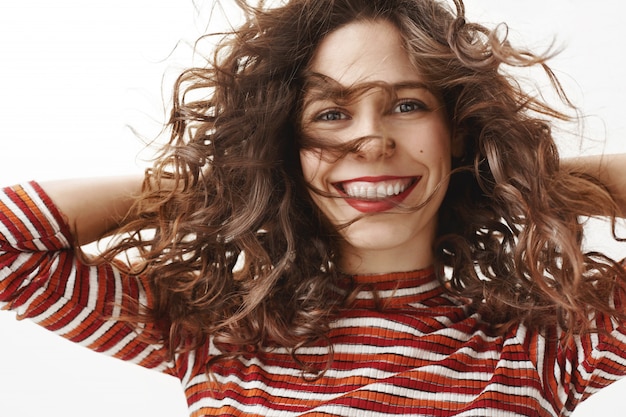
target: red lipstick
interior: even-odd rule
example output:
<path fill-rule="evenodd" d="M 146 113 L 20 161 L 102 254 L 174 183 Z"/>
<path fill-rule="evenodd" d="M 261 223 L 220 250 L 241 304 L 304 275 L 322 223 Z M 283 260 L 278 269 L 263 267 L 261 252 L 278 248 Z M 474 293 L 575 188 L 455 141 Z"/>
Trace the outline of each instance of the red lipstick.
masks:
<path fill-rule="evenodd" d="M 392 209 L 405 200 L 422 178 L 419 176 L 408 177 L 388 176 L 380 176 L 378 177 L 361 177 L 333 184 L 340 194 L 351 207 L 363 213 L 374 213 L 383 212 Z"/>

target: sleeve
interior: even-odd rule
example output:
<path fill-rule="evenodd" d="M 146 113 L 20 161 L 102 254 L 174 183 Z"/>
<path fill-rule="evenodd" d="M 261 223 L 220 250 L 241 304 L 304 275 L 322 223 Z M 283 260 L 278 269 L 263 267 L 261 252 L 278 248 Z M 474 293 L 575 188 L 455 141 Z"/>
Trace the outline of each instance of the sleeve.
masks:
<path fill-rule="evenodd" d="M 581 392 L 580 401 L 584 400 L 601 389 L 622 378 L 626 375 L 626 323 L 620 323 L 613 318 L 599 313 L 595 320 L 597 333 L 579 336 L 577 352 L 581 351 L 584 353 L 579 353 L 580 363 L 572 379 L 575 385 L 583 385 L 576 390 Z M 617 309 L 622 309 L 626 307 L 621 296 L 617 293 L 614 300 Z M 580 383 L 577 381 L 584 381 L 584 385 Z"/>
<path fill-rule="evenodd" d="M 554 404 L 558 404 L 560 409 L 567 410 L 565 415 L 572 413 L 578 404 L 603 388 L 623 378 L 626 374 L 626 325 L 604 314 L 596 313 L 594 319 L 595 330 L 577 335 L 566 341 L 562 338 L 563 332 L 559 329 L 553 329 L 538 337 L 533 338 L 533 356 L 537 364 L 543 365 L 539 368 L 547 395 Z M 625 307 L 617 294 L 614 299 L 615 306 L 619 309 Z"/>
<path fill-rule="evenodd" d="M 148 343 L 141 336 L 142 331 L 150 330 L 145 327 L 136 328 L 122 319 L 122 312 L 128 298 L 137 300 L 143 305 L 150 305 L 150 295 L 141 279 L 124 275 L 111 264 L 87 265 L 79 260 L 72 246 L 72 237 L 67 224 L 50 199 L 36 182 L 3 189 L 0 193 L 0 308 L 14 311 L 19 319 L 27 318 L 65 338 L 93 350 L 152 369 L 172 374 L 172 364 L 164 360 L 164 347 Z"/>

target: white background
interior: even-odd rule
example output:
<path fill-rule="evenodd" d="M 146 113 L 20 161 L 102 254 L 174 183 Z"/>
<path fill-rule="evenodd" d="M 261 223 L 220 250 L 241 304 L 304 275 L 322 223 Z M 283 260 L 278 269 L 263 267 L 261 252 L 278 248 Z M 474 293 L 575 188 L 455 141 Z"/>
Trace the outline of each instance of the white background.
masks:
<path fill-rule="evenodd" d="M 6 185 L 27 180 L 141 172 L 146 165 L 143 144 L 128 126 L 135 128 L 148 140 L 157 136 L 165 115 L 163 100 L 167 101 L 172 80 L 180 70 L 193 64 L 191 44 L 205 29 L 212 2 L 195 6 L 191 0 L 114 0 L 85 2 L 81 0 L 3 0 L 0 6 L 0 184 Z M 13 417 L 52 416 L 124 416 L 183 417 L 188 413 L 178 380 L 96 354 L 51 335 L 28 322 L 16 322 L 12 313 L 0 314 L 0 415 Z M 577 103 L 587 115 L 585 135 L 595 139 L 583 142 L 571 137 L 561 143 L 565 154 L 626 151 L 623 99 L 626 92 L 622 55 L 624 37 L 619 25 L 626 8 L 619 0 L 466 0 L 469 18 L 487 23 L 509 22 L 514 36 L 542 50 L 554 39 L 567 49 L 552 63 Z M 620 399 L 626 394 L 626 380 L 602 391 L 578 409 L 574 416 L 623 416 Z M 605 245 L 608 237 L 594 224 L 590 245 Z M 616 254 L 626 255 L 626 251 L 613 245 L 604 247 Z"/>

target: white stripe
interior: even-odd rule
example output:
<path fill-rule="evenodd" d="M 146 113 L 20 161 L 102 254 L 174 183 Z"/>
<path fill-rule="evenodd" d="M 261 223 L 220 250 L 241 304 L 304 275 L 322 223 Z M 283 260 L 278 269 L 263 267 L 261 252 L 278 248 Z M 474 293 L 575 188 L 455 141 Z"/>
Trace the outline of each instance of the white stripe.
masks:
<path fill-rule="evenodd" d="M 15 308 L 14 311 L 19 315 L 25 314 L 35 300 L 42 294 L 46 292 L 47 285 L 43 285 L 36 289 L 30 297 L 24 304 Z M 50 307 L 37 317 L 33 317 L 33 321 L 37 322 L 49 317 L 57 310 L 53 310 L 54 306 Z M 22 284 L 20 288 L 22 288 L 29 285 L 34 278 L 41 274 L 39 265 Z M 53 258 L 53 259 L 48 272 L 52 275 L 58 267 L 59 261 L 58 257 Z M 33 254 L 28 254 L 29 258 Z"/>
<path fill-rule="evenodd" d="M 81 310 L 79 314 L 75 316 L 73 320 L 60 329 L 54 332 L 64 337 L 83 323 L 82 322 L 95 310 L 98 294 L 96 267 L 89 267 L 89 282 L 86 287 L 88 291 L 87 305 L 85 307 L 76 305 Z M 74 293 L 77 276 L 76 265 L 73 264 L 70 272 L 67 277 L 66 284 L 63 295 L 52 305 L 38 316 L 32 318 L 36 322 L 41 322 L 60 311 L 65 306 L 74 302 Z M 53 264 L 50 270 L 50 274 L 55 274 L 59 266 L 59 257 L 53 259 Z M 48 290 L 50 283 L 37 290 L 31 299 L 36 297 Z"/>
<path fill-rule="evenodd" d="M 56 220 L 49 207 L 46 205 L 38 194 L 36 190 L 28 183 L 23 185 L 23 187 L 28 193 L 32 200 L 40 211 L 42 212 L 50 226 L 52 226 L 55 232 L 54 237 L 60 240 L 63 248 L 70 248 L 71 244 L 61 232 L 62 227 Z M 42 250 L 46 250 L 45 246 Z"/>
<path fill-rule="evenodd" d="M 475 394 L 465 394 L 457 391 L 443 392 L 436 392 L 421 390 L 417 390 L 409 387 L 394 385 L 382 381 L 380 382 L 370 384 L 356 391 L 362 392 L 381 393 L 388 395 L 403 397 L 409 399 L 415 399 L 424 398 L 425 393 L 429 402 L 434 401 L 448 403 L 459 403 L 464 404 L 469 403 L 477 397 Z M 442 374 L 436 373 L 438 376 Z"/>
<path fill-rule="evenodd" d="M 343 318 L 337 321 L 331 322 L 330 326 L 333 329 L 345 329 L 356 328 L 379 329 L 385 332 L 393 332 L 394 334 L 403 333 L 415 336 L 421 336 L 425 335 L 419 329 L 391 319 L 382 317 L 378 318 L 366 317 L 355 317 L 351 318 Z"/>
<path fill-rule="evenodd" d="M 605 360 L 599 360 L 605 364 L 607 364 L 606 358 L 619 366 L 626 366 L 626 358 L 616 355 L 614 352 L 606 351 L 601 354 Z M 594 374 L 599 375 L 607 379 L 613 380 L 617 380 L 624 376 L 620 373 L 616 374 L 607 372 L 599 368 L 595 368 Z"/>
<path fill-rule="evenodd" d="M 487 416 L 510 417 L 527 417 L 529 416 L 516 413 L 512 411 L 504 411 L 485 408 L 472 408 L 472 409 L 459 414 L 455 414 L 455 417 L 482 417 Z"/>
<path fill-rule="evenodd" d="M 240 411 L 245 410 L 246 413 L 250 413 L 268 416 L 274 416 L 279 412 L 281 417 L 299 416 L 300 412 L 291 412 L 284 410 L 277 411 L 277 410 L 260 405 L 244 405 L 233 399 L 228 397 L 218 402 L 211 398 L 203 398 L 189 406 L 190 415 L 203 409 L 203 408 L 214 409 L 218 409 L 225 406 L 230 406 Z M 202 415 L 211 415 L 206 413 Z"/>
<path fill-rule="evenodd" d="M 47 223 L 52 227 L 55 232 L 54 236 L 60 240 L 64 248 L 69 248 L 70 245 L 66 238 L 60 232 L 61 228 L 49 209 L 41 199 L 34 188 L 29 184 L 23 184 L 22 187 L 31 200 L 44 216 L 43 223 Z M 31 241 L 35 244 L 38 250 L 43 251 L 49 249 L 39 241 L 42 236 L 33 225 L 26 214 L 4 193 L 0 193 L 0 199 L 9 209 L 12 213 L 18 217 L 28 230 L 32 237 Z M 20 242 L 11 234 L 7 228 L 0 224 L 0 233 L 4 236 L 8 243 L 14 246 Z"/>
<path fill-rule="evenodd" d="M 625 330 L 623 326 L 619 326 L 615 323 L 612 321 L 614 326 L 614 330 L 611 332 L 611 336 L 615 338 L 617 342 L 618 342 L 623 345 L 625 345 L 626 343 L 626 335 L 622 332 Z"/>
<path fill-rule="evenodd" d="M 398 374 L 395 372 L 389 372 L 374 368 L 368 367 L 363 367 L 355 370 L 342 370 L 330 369 L 326 372 L 325 377 L 326 378 L 339 380 L 354 377 L 377 378 L 386 378 Z M 271 366 L 259 364 L 257 360 L 244 361 L 244 368 L 250 368 L 254 366 L 258 367 L 260 371 L 271 375 L 292 377 L 296 379 L 300 379 L 303 371 L 299 368 L 291 368 Z M 196 375 L 189 379 L 189 386 L 203 383 L 207 381 L 207 376 L 204 373 Z M 218 374 L 213 375 L 220 380 L 231 377 L 231 375 L 222 376 Z M 193 365 L 190 364 L 190 370 Z"/>
<path fill-rule="evenodd" d="M 436 333 L 440 336 L 449 338 L 458 342 L 465 342 L 473 338 L 480 337 L 484 342 L 489 343 L 499 339 L 488 335 L 481 331 L 476 331 L 471 334 L 445 326 L 450 323 L 449 318 L 444 318 L 442 328 L 428 333 L 424 333 L 415 327 L 400 322 L 389 318 L 381 317 L 371 318 L 373 317 L 356 317 L 352 318 L 343 318 L 337 321 L 331 323 L 331 328 L 335 329 L 354 328 L 381 329 L 384 332 L 393 332 L 396 336 L 399 332 L 418 337 L 428 334 L 432 334 Z M 425 327 L 432 329 L 429 325 L 425 324 Z"/>
<path fill-rule="evenodd" d="M 181 381 L 184 387 L 186 387 L 191 383 L 192 379 L 192 372 L 194 371 L 196 355 L 195 356 L 195 351 L 191 351 L 188 353 L 187 362 L 187 369 L 185 373 L 181 379 Z M 177 355 L 178 359 L 179 355 Z"/>
<path fill-rule="evenodd" d="M 75 316 L 67 325 L 57 331 L 58 335 L 65 336 L 83 323 L 95 309 L 97 302 L 98 292 L 97 271 L 95 267 L 89 267 L 89 276 L 87 286 L 82 286 L 81 290 L 87 289 L 88 293 L 86 306 L 75 306 L 80 308 L 80 313 Z M 76 264 L 74 263 L 68 278 L 68 284 L 64 296 L 64 304 L 73 303 L 74 305 L 76 296 L 75 294 L 77 281 L 77 277 L 78 273 L 76 269 Z M 60 299 L 59 304 L 62 303 Z"/>
<path fill-rule="evenodd" d="M 377 296 L 382 299 L 383 298 L 395 298 L 422 294 L 430 291 L 440 286 L 441 285 L 438 281 L 434 280 L 417 287 L 413 287 L 403 288 L 388 290 L 380 290 L 376 291 Z M 357 300 L 369 300 L 374 298 L 374 292 L 370 291 L 362 291 L 357 294 Z"/>
<path fill-rule="evenodd" d="M 10 266 L 11 267 L 3 267 L 0 271 L 0 281 L 1 281 L 14 274 L 14 272 L 20 269 L 33 255 L 32 253 L 21 252 L 18 255 Z M 21 283 L 20 288 L 24 287 L 38 274 L 36 273 L 31 273 L 29 279 L 26 279 Z M 38 267 L 34 271 L 38 272 Z"/>
<path fill-rule="evenodd" d="M 114 287 L 114 303 L 112 313 L 112 318 L 118 318 L 121 314 L 121 310 L 123 295 L 123 287 L 121 275 L 118 269 L 112 266 L 111 265 L 113 276 L 111 277 L 106 276 L 106 279 L 112 279 Z"/>
<path fill-rule="evenodd" d="M 79 344 L 86 347 L 91 348 L 92 345 L 99 346 L 94 343 L 102 336 L 112 328 L 116 323 L 113 321 L 107 321 L 109 322 L 104 322 L 102 326 L 99 326 L 97 330 L 89 335 L 87 338 L 79 342 Z"/>
<path fill-rule="evenodd" d="M 10 245 L 10 246 L 15 247 L 18 242 L 5 226 L 4 223 L 0 222 L 0 236 L 3 236 L 5 241 Z M 0 252 L 0 253 L 4 253 L 5 252 Z"/>
<path fill-rule="evenodd" d="M 29 220 L 26 214 L 4 193 L 0 193 L 0 199 L 9 209 L 25 226 L 33 238 L 30 240 L 36 243 L 39 250 L 45 250 L 38 241 L 40 237 L 39 233 Z M 18 240 L 9 230 L 0 223 L 0 233 L 2 233 L 9 244 L 15 247 L 22 240 Z"/>
<path fill-rule="evenodd" d="M 546 410 L 554 413 L 554 408 L 544 397 L 544 393 L 533 387 L 525 386 L 512 386 L 495 383 L 490 383 L 484 392 L 496 392 L 512 396 L 509 398 L 518 400 L 525 396 L 535 400 Z"/>

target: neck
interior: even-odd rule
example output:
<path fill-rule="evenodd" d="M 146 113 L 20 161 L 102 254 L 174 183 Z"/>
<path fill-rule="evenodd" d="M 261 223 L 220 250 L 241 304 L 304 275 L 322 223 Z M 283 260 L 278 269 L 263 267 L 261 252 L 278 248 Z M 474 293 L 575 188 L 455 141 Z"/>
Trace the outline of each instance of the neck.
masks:
<path fill-rule="evenodd" d="M 383 274 L 393 272 L 404 272 L 424 269 L 429 267 L 433 264 L 434 258 L 431 245 L 418 247 L 409 245 L 386 249 L 382 249 L 378 248 L 374 249 L 355 248 L 347 244 L 345 244 L 342 250 L 342 257 L 340 267 L 343 272 L 354 275 L 361 274 Z"/>

